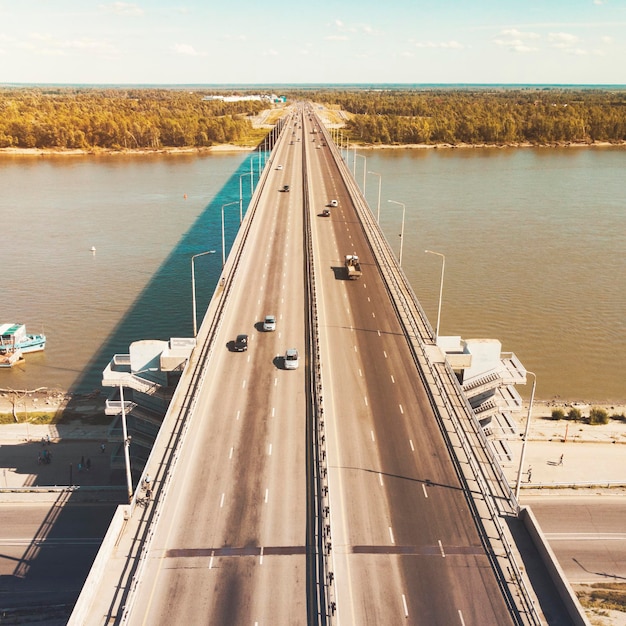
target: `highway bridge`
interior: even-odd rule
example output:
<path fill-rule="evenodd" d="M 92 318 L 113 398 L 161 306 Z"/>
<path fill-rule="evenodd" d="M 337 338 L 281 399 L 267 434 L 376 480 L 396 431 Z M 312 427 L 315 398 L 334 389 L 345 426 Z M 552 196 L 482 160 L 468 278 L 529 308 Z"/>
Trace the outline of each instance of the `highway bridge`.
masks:
<path fill-rule="evenodd" d="M 492 625 L 546 623 L 502 519 L 517 515 L 517 502 L 491 457 L 480 428 L 434 340 L 433 331 L 332 138 L 308 104 L 290 109 L 239 231 L 146 468 L 152 480 L 152 500 L 140 491 L 116 514 L 69 623 L 74 624 L 364 624 Z M 346 254 L 359 255 L 362 277 L 348 281 L 343 261 Z M 299 353 L 299 368 L 287 370 L 283 354 L 294 347 Z M 247 351 L 236 352 L 232 344 L 238 334 L 248 334 Z M 263 332 L 263 318 L 270 314 L 276 316 L 276 331 Z"/>

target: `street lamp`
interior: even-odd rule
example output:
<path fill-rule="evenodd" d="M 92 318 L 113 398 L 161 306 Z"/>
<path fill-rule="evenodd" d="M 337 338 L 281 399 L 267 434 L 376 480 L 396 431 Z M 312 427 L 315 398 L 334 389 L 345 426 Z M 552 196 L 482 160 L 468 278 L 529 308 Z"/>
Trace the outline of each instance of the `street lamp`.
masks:
<path fill-rule="evenodd" d="M 195 274 L 194 269 L 194 261 L 197 257 L 210 254 L 213 254 L 217 251 L 213 250 L 209 250 L 192 256 L 191 259 L 191 270 L 192 292 L 192 298 L 193 320 L 193 329 L 194 337 L 198 336 L 197 335 L 196 308 Z"/>
<path fill-rule="evenodd" d="M 402 224 L 400 237 L 401 241 L 400 243 L 399 260 L 399 264 L 401 268 L 402 262 L 403 240 L 404 227 L 405 219 L 405 204 L 403 203 L 392 200 L 388 200 L 388 202 L 400 205 L 403 209 L 402 218 Z"/>
<path fill-rule="evenodd" d="M 123 385 L 121 381 L 119 386 L 121 409 L 122 427 L 124 451 L 125 466 L 126 474 L 128 497 L 128 502 L 132 502 L 133 492 L 129 450 L 131 438 L 128 435 L 127 430 L 125 406 L 123 391 Z"/>
<path fill-rule="evenodd" d="M 533 376 L 533 383 L 527 416 L 525 429 L 523 437 L 522 447 L 515 491 L 515 498 L 518 503 L 518 510 L 519 508 L 519 496 L 521 481 L 521 475 L 525 457 L 526 446 L 529 430 L 531 420 L 531 416 L 535 392 L 536 382 L 536 374 L 527 370 L 525 374 L 529 374 Z"/>
<path fill-rule="evenodd" d="M 442 296 L 444 276 L 445 266 L 445 256 L 444 254 L 429 250 L 425 250 L 425 253 L 433 254 L 442 257 L 442 265 L 440 286 L 438 308 L 437 320 L 435 336 L 435 344 L 437 344 L 437 340 L 439 336 L 440 321 L 442 301 Z"/>
<path fill-rule="evenodd" d="M 240 195 L 239 193 L 240 216 L 240 225 L 242 221 L 242 202 L 243 198 L 242 191 L 242 178 L 246 176 L 251 176 L 250 181 L 250 194 L 252 197 L 253 191 L 253 181 L 252 172 L 248 172 L 240 175 L 239 187 Z"/>
<path fill-rule="evenodd" d="M 363 194 L 365 195 L 366 175 L 366 156 L 362 155 L 358 155 L 355 151 L 355 160 L 357 156 L 364 159 L 363 180 Z"/>
<path fill-rule="evenodd" d="M 221 223 L 222 245 L 222 268 L 225 264 L 225 240 L 224 217 L 224 208 L 231 205 L 238 204 L 238 201 L 235 201 L 222 205 L 221 210 Z"/>
<path fill-rule="evenodd" d="M 379 178 L 378 194 L 377 213 L 377 221 L 379 224 L 380 220 L 380 210 L 381 192 L 382 178 L 381 174 L 376 172 L 370 171 L 367 172 L 370 174 L 377 175 Z"/>

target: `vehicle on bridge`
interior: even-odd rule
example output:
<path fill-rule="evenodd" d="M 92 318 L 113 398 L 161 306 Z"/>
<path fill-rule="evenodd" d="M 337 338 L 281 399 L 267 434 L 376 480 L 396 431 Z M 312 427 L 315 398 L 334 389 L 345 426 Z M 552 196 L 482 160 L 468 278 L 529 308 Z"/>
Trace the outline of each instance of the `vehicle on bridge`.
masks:
<path fill-rule="evenodd" d="M 327 217 L 329 217 L 331 214 L 331 212 L 330 208 L 326 207 L 327 208 L 324 208 L 322 212 L 322 216 Z"/>
<path fill-rule="evenodd" d="M 299 364 L 299 357 L 297 349 L 293 348 L 287 350 L 284 357 L 284 368 L 290 370 L 294 370 L 298 368 Z"/>
<path fill-rule="evenodd" d="M 290 190 L 290 189 L 289 185 L 285 185 L 279 190 L 282 192 L 289 192 Z"/>
<path fill-rule="evenodd" d="M 273 315 L 266 315 L 264 319 L 263 326 L 263 330 L 267 332 L 270 331 L 275 331 L 276 329 L 276 317 Z"/>
<path fill-rule="evenodd" d="M 338 201 L 335 199 L 331 199 L 328 205 L 328 206 L 335 207 L 339 206 L 338 205 Z"/>
<path fill-rule="evenodd" d="M 244 334 L 238 334 L 233 345 L 234 351 L 238 352 L 242 352 L 247 350 L 248 346 L 248 335 Z"/>
<path fill-rule="evenodd" d="M 357 255 L 345 255 L 345 265 L 347 273 L 348 279 L 355 280 L 361 277 L 362 273 L 359 258 Z"/>

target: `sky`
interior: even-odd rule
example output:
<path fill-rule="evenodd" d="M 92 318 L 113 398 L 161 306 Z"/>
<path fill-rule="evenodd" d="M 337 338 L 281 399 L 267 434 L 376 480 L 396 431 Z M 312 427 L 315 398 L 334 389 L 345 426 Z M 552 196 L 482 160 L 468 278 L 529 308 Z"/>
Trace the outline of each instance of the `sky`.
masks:
<path fill-rule="evenodd" d="M 128 1 L 88 0 L 0 0 L 0 84 L 28 83 L 95 84 L 209 84 L 402 83 L 591 84 L 626 84 L 626 0 L 317 0 L 309 2 L 278 0 L 151 0 Z"/>

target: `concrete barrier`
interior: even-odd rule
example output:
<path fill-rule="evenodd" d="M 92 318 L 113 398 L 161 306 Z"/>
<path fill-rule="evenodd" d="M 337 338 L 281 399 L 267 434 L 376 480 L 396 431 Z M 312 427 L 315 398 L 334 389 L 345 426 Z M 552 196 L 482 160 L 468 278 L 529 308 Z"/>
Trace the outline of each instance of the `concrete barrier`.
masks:
<path fill-rule="evenodd" d="M 105 573 L 105 569 L 112 555 L 120 534 L 128 517 L 129 505 L 119 505 L 116 511 L 91 568 L 68 622 L 68 626 L 82 626 L 86 624 L 93 599 Z"/>
<path fill-rule="evenodd" d="M 541 558 L 544 565 L 558 592 L 567 610 L 573 626 L 592 626 L 584 613 L 584 610 L 567 580 L 530 507 L 521 507 L 520 512 L 520 517 Z"/>

